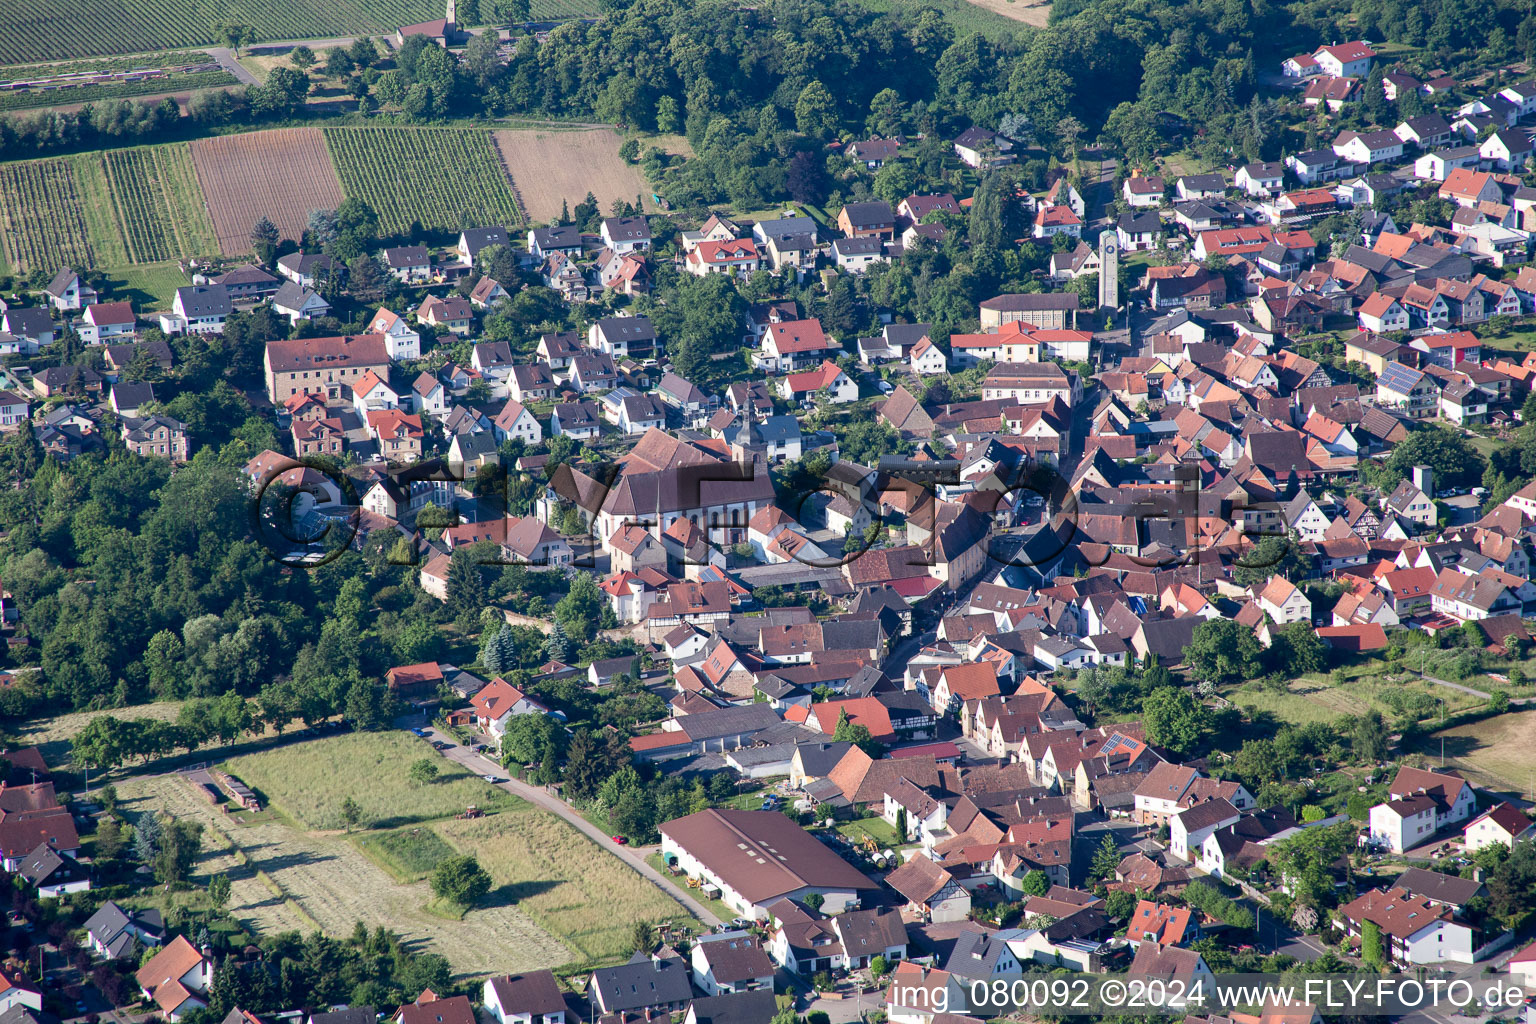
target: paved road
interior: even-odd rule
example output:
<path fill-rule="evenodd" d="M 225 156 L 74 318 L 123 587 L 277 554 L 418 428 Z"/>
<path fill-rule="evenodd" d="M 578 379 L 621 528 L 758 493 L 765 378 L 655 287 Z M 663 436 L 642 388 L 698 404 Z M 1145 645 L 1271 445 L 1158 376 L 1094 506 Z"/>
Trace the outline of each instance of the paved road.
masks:
<path fill-rule="evenodd" d="M 206 51 L 227 71 L 243 84 L 259 86 L 263 83 L 248 69 L 239 63 L 231 49 L 227 47 L 213 47 Z"/>
<path fill-rule="evenodd" d="M 1084 197 L 1088 224 L 1092 227 L 1108 226 L 1110 222 L 1109 208 L 1114 198 L 1113 184 L 1117 163 L 1113 160 L 1099 160 L 1092 172 L 1094 188 L 1088 190 L 1091 194 Z M 1085 156 L 1089 150 L 1084 150 Z"/>
<path fill-rule="evenodd" d="M 1421 673 L 1421 678 L 1433 684 L 1460 692 L 1484 700 L 1492 699 L 1490 693 L 1458 683 L 1429 676 Z M 1513 698 L 1509 703 L 1513 706 L 1529 705 L 1536 702 L 1536 698 Z"/>
<path fill-rule="evenodd" d="M 1485 700 L 1489 699 L 1491 695 L 1486 692 L 1458 683 L 1428 676 L 1426 674 L 1421 677 L 1431 683 Z"/>
<path fill-rule="evenodd" d="M 619 859 L 655 885 L 690 913 L 709 926 L 723 924 L 722 920 L 698 901 L 682 892 L 645 861 L 645 852 L 640 849 L 619 846 L 607 835 L 580 815 L 566 803 L 542 789 L 514 778 L 499 785 L 504 789 L 561 817 L 594 840 L 600 848 Z M 465 767 L 477 775 L 505 776 L 505 769 L 494 761 L 472 752 L 452 737 L 428 725 L 425 729 L 429 740 L 453 744 L 439 752 L 445 757 Z"/>

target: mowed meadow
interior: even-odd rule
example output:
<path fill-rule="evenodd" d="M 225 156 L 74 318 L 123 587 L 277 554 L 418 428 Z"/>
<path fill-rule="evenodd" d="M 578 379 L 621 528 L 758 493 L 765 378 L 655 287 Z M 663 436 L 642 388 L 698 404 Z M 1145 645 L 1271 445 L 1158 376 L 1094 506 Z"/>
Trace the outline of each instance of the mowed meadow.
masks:
<path fill-rule="evenodd" d="M 425 949 L 442 954 L 461 977 L 583 965 L 624 958 L 633 920 L 685 920 L 675 901 L 559 817 L 493 786 L 440 756 L 425 742 L 405 732 L 337 734 L 234 758 L 221 766 L 256 790 L 265 802 L 264 811 L 223 813 L 177 774 L 126 779 L 116 786 L 127 814 L 161 811 L 204 824 L 204 850 L 196 871 L 199 882 L 222 872 L 233 882 L 229 912 L 261 934 L 294 929 L 344 936 L 360 921 L 421 939 Z M 444 915 L 432 899 L 429 875 L 444 858 L 463 852 L 475 855 L 494 879 L 490 897 L 459 919 Z M 440 769 L 434 781 L 412 782 L 409 766 L 426 756 Z M 359 822 L 345 829 L 340 804 L 350 798 L 359 806 Z M 472 820 L 455 817 L 471 804 L 490 813 Z"/>

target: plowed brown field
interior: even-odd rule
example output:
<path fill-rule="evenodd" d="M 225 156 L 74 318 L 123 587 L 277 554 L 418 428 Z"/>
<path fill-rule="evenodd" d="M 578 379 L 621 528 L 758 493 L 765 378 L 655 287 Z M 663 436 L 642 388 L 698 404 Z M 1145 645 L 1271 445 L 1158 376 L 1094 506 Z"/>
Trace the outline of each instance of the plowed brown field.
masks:
<path fill-rule="evenodd" d="M 534 223 L 557 219 L 564 203 L 575 208 L 590 190 L 606 216 L 615 200 L 633 201 L 640 195 L 647 210 L 651 210 L 650 189 L 639 166 L 626 164 L 617 153 L 622 138 L 610 130 L 496 130 L 495 142 L 527 218 Z"/>
<path fill-rule="evenodd" d="M 337 208 L 344 196 L 321 131 L 314 128 L 289 128 L 197 140 L 191 144 L 192 155 L 222 254 L 233 256 L 251 251 L 250 232 L 262 216 L 273 222 L 283 238 L 299 240 L 313 210 Z"/>

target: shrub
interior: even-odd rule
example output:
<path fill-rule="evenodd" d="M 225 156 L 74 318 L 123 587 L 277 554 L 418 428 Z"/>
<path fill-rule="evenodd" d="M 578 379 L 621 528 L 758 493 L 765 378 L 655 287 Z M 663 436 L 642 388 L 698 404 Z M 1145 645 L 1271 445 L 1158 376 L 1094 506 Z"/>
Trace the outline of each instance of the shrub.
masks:
<path fill-rule="evenodd" d="M 1183 898 L 1188 905 L 1203 912 L 1232 927 L 1248 930 L 1254 928 L 1254 919 L 1251 911 L 1240 905 L 1211 886 L 1203 882 L 1196 881 L 1191 883 L 1184 891 Z"/>

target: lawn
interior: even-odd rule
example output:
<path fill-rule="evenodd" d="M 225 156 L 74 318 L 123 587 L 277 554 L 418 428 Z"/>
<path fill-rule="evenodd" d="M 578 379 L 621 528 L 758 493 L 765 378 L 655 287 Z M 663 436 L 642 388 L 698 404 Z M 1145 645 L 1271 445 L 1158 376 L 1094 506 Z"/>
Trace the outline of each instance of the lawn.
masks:
<path fill-rule="evenodd" d="M 341 802 L 350 796 L 360 807 L 363 826 L 386 829 L 452 816 L 472 805 L 488 811 L 518 806 L 523 802 L 438 755 L 427 742 L 402 731 L 343 734 L 235 758 L 224 767 L 305 828 L 334 830 L 342 828 Z M 416 784 L 407 776 L 412 762 L 427 757 L 440 771 L 435 781 Z"/>
<path fill-rule="evenodd" d="M 131 301 L 139 313 L 166 311 L 171 309 L 176 290 L 191 283 L 175 261 L 109 268 L 103 270 L 107 280 L 107 291 L 109 299 Z"/>
<path fill-rule="evenodd" d="M 671 897 L 560 818 L 544 810 L 526 806 L 522 809 L 480 819 L 443 821 L 432 828 L 456 848 L 474 856 L 494 881 L 489 904 L 515 906 L 590 962 L 622 958 L 631 953 L 630 938 L 634 921 L 692 922 L 692 918 Z"/>
<path fill-rule="evenodd" d="M 1470 724 L 1459 726 L 1425 737 L 1419 748 L 1425 756 L 1437 762 L 1443 748 L 1447 765 L 1461 769 L 1474 781 L 1498 790 L 1530 795 L 1536 792 L 1536 763 L 1530 754 L 1536 747 L 1536 711 L 1518 711 Z"/>
<path fill-rule="evenodd" d="M 1527 352 L 1536 351 L 1536 322 L 1521 320 L 1505 335 L 1497 337 L 1477 331 L 1484 348 L 1490 350 L 1516 353 L 1516 362 Z"/>
<path fill-rule="evenodd" d="M 871 816 L 837 825 L 837 831 L 846 838 L 855 843 L 862 843 L 866 837 L 872 838 L 881 849 L 893 848 L 901 844 L 895 828 L 881 817 Z"/>

